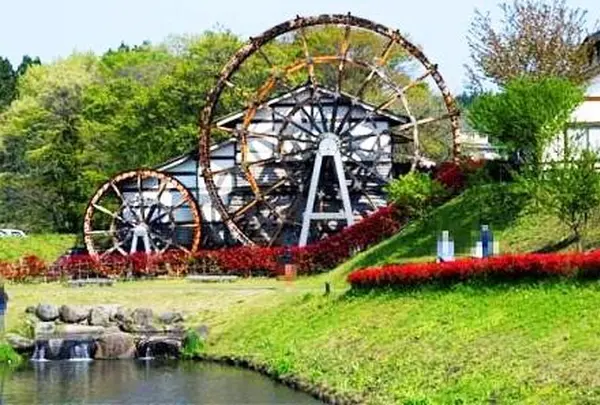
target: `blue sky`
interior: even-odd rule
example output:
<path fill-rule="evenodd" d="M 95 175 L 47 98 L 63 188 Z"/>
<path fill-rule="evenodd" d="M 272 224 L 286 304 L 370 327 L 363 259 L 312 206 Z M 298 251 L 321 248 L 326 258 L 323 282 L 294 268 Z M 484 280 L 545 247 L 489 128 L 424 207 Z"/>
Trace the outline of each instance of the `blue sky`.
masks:
<path fill-rule="evenodd" d="M 95 0 L 31 0 L 6 2 L 2 7 L 3 18 L 0 27 L 0 55 L 8 57 L 14 63 L 18 63 L 24 54 L 41 57 L 44 62 L 68 55 L 75 50 L 101 53 L 110 47 L 117 47 L 122 40 L 132 45 L 147 39 L 158 43 L 171 34 L 193 34 L 221 26 L 245 37 L 256 35 L 273 25 L 298 15 L 310 15 L 324 13 L 352 13 L 398 29 L 422 46 L 431 60 L 438 64 L 452 90 L 459 91 L 464 85 L 464 63 L 468 61 L 468 47 L 465 39 L 475 8 L 497 12 L 498 0 L 268 0 Z M 597 0 L 567 0 L 570 5 L 590 10 L 590 20 L 597 20 L 600 16 Z"/>

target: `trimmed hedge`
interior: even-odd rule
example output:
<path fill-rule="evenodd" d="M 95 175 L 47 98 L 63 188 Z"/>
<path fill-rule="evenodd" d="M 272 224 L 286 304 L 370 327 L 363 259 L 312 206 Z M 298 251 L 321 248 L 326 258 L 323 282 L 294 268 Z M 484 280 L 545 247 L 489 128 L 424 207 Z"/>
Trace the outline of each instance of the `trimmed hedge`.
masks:
<path fill-rule="evenodd" d="M 412 286 L 433 283 L 449 283 L 475 279 L 491 279 L 501 281 L 517 280 L 527 278 L 537 278 L 541 279 L 550 277 L 579 278 L 597 278 L 600 274 L 600 250 L 582 253 L 524 254 L 499 256 L 483 259 L 463 259 L 452 262 L 436 263 L 415 263 L 400 265 L 388 265 L 380 267 L 368 268 L 353 272 L 346 278 L 353 288 L 362 289 Z"/>

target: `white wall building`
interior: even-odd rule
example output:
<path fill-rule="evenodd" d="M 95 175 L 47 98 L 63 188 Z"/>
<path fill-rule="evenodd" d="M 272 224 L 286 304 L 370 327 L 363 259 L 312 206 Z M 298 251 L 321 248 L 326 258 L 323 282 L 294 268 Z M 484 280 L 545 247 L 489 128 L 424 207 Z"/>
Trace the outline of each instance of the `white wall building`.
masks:
<path fill-rule="evenodd" d="M 293 221 L 301 223 L 314 160 L 314 143 L 298 126 L 309 128 L 339 122 L 348 113 L 347 126 L 350 136 L 343 142 L 342 158 L 352 207 L 352 214 L 357 220 L 387 204 L 383 187 L 393 176 L 394 144 L 410 141 L 400 135 L 392 137 L 393 128 L 410 122 L 407 117 L 397 116 L 384 111 L 375 111 L 375 106 L 342 97 L 335 100 L 335 95 L 325 88 L 317 88 L 321 95 L 318 108 L 309 104 L 303 105 L 315 119 L 309 121 L 298 107 L 305 100 L 310 101 L 309 88 L 305 85 L 291 92 L 272 99 L 256 112 L 247 130 L 249 134 L 256 133 L 263 136 L 248 136 L 248 154 L 245 162 L 260 162 L 272 159 L 272 163 L 256 165 L 251 168 L 252 174 L 263 191 L 284 181 L 286 176 L 299 176 L 295 185 L 290 183 L 272 193 L 276 198 L 277 210 L 288 211 L 299 197 L 300 202 Z M 156 169 L 174 176 L 195 196 L 201 211 L 203 226 L 202 247 L 212 247 L 234 242 L 212 202 L 206 187 L 197 151 L 193 151 L 159 165 Z M 211 170 L 220 197 L 231 213 L 248 205 L 255 197 L 241 168 L 242 156 L 240 141 L 238 136 L 212 146 L 211 151 Z M 263 222 L 254 229 L 249 221 L 239 225 L 259 243 L 276 244 L 286 243 L 283 232 L 274 239 L 273 235 L 261 236 L 267 227 Z M 243 129 L 245 110 L 221 119 L 216 126 L 234 131 Z M 332 198 L 323 198 L 320 205 L 324 211 L 337 211 L 340 205 L 338 192 L 333 190 Z M 335 221 L 331 221 L 332 233 L 346 226 Z M 252 214 L 262 222 L 268 214 L 257 210 Z M 326 176 L 332 169 L 324 166 L 322 174 Z M 314 133 L 329 132 L 321 128 Z M 184 223 L 187 218 L 179 218 Z"/>

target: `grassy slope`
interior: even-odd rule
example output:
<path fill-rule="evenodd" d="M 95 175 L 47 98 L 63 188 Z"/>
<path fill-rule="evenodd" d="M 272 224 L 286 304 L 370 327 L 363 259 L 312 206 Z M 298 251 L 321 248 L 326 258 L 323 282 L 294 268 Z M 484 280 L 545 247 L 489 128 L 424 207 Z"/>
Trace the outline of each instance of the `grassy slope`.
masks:
<path fill-rule="evenodd" d="M 340 274 L 345 274 L 354 269 L 383 264 L 435 259 L 436 241 L 442 230 L 449 230 L 455 241 L 455 250 L 457 255 L 468 255 L 475 244 L 479 227 L 481 223 L 489 224 L 494 233 L 494 238 L 499 241 L 500 252 L 527 252 L 549 247 L 568 237 L 568 232 L 554 217 L 522 208 L 522 204 L 516 202 L 515 190 L 508 186 L 495 185 L 475 188 L 470 190 L 435 210 L 424 220 L 413 223 L 397 235 L 362 253 L 340 266 Z M 591 245 L 600 244 L 600 228 L 591 232 L 587 241 Z"/>
<path fill-rule="evenodd" d="M 0 261 L 14 261 L 26 255 L 34 254 L 47 261 L 53 261 L 75 244 L 76 237 L 74 235 L 54 234 L 43 234 L 39 235 L 30 235 L 24 238 L 0 238 Z"/>
<path fill-rule="evenodd" d="M 212 337 L 208 350 L 215 353 L 244 355 L 266 363 L 283 373 L 290 372 L 306 377 L 317 383 L 326 383 L 342 391 L 366 394 L 367 402 L 380 404 L 407 403 L 437 404 L 442 403 L 600 403 L 600 379 L 596 373 L 600 363 L 600 347 L 597 343 L 597 332 L 600 328 L 600 283 L 578 286 L 567 283 L 485 289 L 460 286 L 451 291 L 421 291 L 409 293 L 376 293 L 365 296 L 324 296 L 308 294 L 300 298 L 289 298 L 286 303 L 268 311 L 259 311 L 236 318 L 224 332 Z"/>

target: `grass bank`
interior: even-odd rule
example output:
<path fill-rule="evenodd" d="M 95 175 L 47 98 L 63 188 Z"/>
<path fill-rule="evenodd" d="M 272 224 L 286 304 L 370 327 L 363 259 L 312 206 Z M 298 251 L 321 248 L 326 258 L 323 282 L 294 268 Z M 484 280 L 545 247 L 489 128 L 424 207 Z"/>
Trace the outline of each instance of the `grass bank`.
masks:
<path fill-rule="evenodd" d="M 290 373 L 302 376 L 317 384 L 324 383 L 342 392 L 363 394 L 367 403 L 377 404 L 538 403 L 600 403 L 600 380 L 597 371 L 600 361 L 600 346 L 596 343 L 600 324 L 600 283 L 579 285 L 567 282 L 526 285 L 485 287 L 461 285 L 449 290 L 426 289 L 409 292 L 372 293 L 368 295 L 336 295 L 327 297 L 312 293 L 293 298 L 270 310 L 260 310 L 238 317 L 220 332 L 211 336 L 207 350 L 212 353 L 242 356 L 267 365 L 282 374 Z"/>
<path fill-rule="evenodd" d="M 8 238 L 0 238 L 0 261 L 15 261 L 27 255 L 35 255 L 46 261 L 51 262 L 55 260 L 68 249 L 74 246 L 76 239 L 75 235 L 65 234 L 33 234 L 23 238 L 12 237 Z"/>
<path fill-rule="evenodd" d="M 436 251 L 436 240 L 443 230 L 448 230 L 455 241 L 455 251 L 457 255 L 469 255 L 478 237 L 478 230 L 481 224 L 488 224 L 493 231 L 495 239 L 499 242 L 500 253 L 530 252 L 539 250 L 556 251 L 573 248 L 572 244 L 563 245 L 563 241 L 568 240 L 569 231 L 554 217 L 532 209 L 519 196 L 514 186 L 493 184 L 469 189 L 463 194 L 436 209 L 423 220 L 414 222 L 393 237 L 365 251 L 338 267 L 340 276 L 356 269 L 384 264 L 434 260 Z M 600 245 L 600 224 L 592 224 L 585 241 L 585 248 L 592 248 Z"/>

